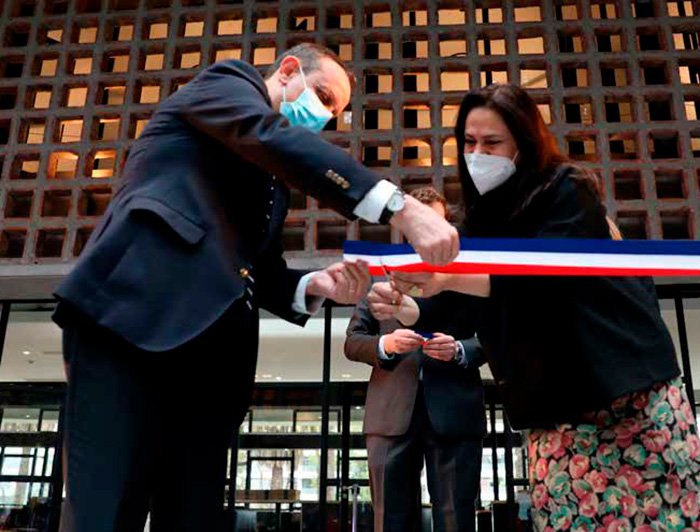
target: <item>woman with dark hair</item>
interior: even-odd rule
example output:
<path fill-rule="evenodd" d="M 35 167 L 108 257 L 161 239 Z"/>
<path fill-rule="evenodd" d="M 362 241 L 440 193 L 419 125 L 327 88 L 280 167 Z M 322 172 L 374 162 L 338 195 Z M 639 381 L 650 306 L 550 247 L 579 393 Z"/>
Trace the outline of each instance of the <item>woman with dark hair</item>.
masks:
<path fill-rule="evenodd" d="M 640 532 L 700 530 L 700 446 L 691 407 L 683 387 L 672 341 L 661 317 L 652 279 L 640 277 L 394 274 L 394 284 L 378 283 L 367 298 L 377 319 L 395 316 L 405 325 L 432 331 L 458 306 L 473 305 L 480 320 L 477 330 L 511 424 L 517 429 L 529 429 L 529 456 L 534 518 L 538 530 Z M 465 200 L 465 235 L 472 237 L 611 239 L 611 228 L 593 174 L 568 163 L 545 125 L 533 100 L 521 89 L 512 85 L 494 85 L 469 92 L 460 106 L 456 128 L 457 144 L 463 155 L 458 164 Z M 395 291 L 406 293 L 418 287 L 429 300 L 416 300 Z"/>

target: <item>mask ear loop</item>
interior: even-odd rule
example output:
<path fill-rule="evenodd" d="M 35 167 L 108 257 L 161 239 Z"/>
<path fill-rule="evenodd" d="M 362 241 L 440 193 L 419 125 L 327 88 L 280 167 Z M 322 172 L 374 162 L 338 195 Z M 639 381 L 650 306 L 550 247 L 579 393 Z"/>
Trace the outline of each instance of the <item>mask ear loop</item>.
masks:
<path fill-rule="evenodd" d="M 299 70 L 302 80 L 305 90 L 309 88 L 308 87 L 305 80 L 305 76 L 303 70 L 300 63 L 299 68 Z"/>
<path fill-rule="evenodd" d="M 305 90 L 307 89 L 307 85 L 305 79 L 305 77 L 300 63 L 299 68 L 299 70 Z M 283 103 L 287 103 L 286 98 L 286 84 L 282 86 L 283 99 Z"/>

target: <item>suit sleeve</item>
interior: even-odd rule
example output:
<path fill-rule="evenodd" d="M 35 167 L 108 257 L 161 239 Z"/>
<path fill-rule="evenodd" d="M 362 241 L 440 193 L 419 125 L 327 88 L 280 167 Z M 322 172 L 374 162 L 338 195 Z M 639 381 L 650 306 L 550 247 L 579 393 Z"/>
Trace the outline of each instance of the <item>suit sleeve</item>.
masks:
<path fill-rule="evenodd" d="M 609 229 L 605 216 L 605 208 L 589 186 L 569 175 L 564 177 L 553 192 L 551 201 L 539 208 L 546 209 L 546 215 L 534 238 L 587 238 L 610 239 Z M 570 276 L 518 276 L 492 275 L 490 279 L 491 283 L 491 297 L 499 298 L 507 293 L 511 297 L 542 297 L 545 293 L 562 295 L 578 279 Z"/>
<path fill-rule="evenodd" d="M 466 323 L 457 323 L 464 315 L 465 307 L 471 307 L 471 296 L 452 292 L 443 292 L 429 298 L 414 298 L 419 308 L 419 320 L 410 328 L 425 333 L 444 332 L 458 338 L 472 337 L 474 333 L 473 320 L 468 317 Z"/>
<path fill-rule="evenodd" d="M 311 316 L 307 314 L 302 314 L 293 310 L 292 306 L 299 281 L 309 270 L 298 270 L 289 268 L 283 254 L 283 247 L 281 238 L 279 234 L 266 250 L 253 264 L 255 284 L 254 288 L 257 302 L 260 307 L 291 323 L 303 326 Z"/>
<path fill-rule="evenodd" d="M 349 360 L 366 363 L 372 366 L 381 367 L 387 370 L 391 365 L 391 361 L 380 361 L 378 351 L 379 340 L 381 335 L 380 332 L 379 323 L 372 315 L 367 304 L 366 300 L 362 300 L 356 307 L 350 322 L 346 331 L 346 340 L 344 346 L 344 351 L 345 355 Z"/>
<path fill-rule="evenodd" d="M 480 342 L 476 336 L 466 340 L 458 340 L 461 344 L 464 351 L 468 369 L 469 368 L 477 368 L 483 365 L 486 361 L 485 354 Z"/>
<path fill-rule="evenodd" d="M 464 354 L 464 367 L 470 369 L 477 368 L 485 362 L 481 345 L 475 335 L 477 317 L 480 313 L 479 308 L 481 298 L 450 292 L 445 292 L 427 299 L 417 299 L 420 311 L 418 322 L 414 326 L 415 330 L 432 333 L 437 332 L 442 332 L 450 335 L 461 344 Z"/>
<path fill-rule="evenodd" d="M 286 182 L 288 186 L 299 189 L 321 201 L 347 218 L 354 219 L 353 209 L 381 179 L 343 150 L 305 129 L 291 126 L 286 118 L 272 109 L 262 87 L 256 86 L 259 75 L 252 66 L 240 62 L 232 61 L 218 64 L 204 72 L 181 90 L 183 94 L 176 94 L 180 103 L 179 108 L 184 120 L 198 131 L 220 142 L 236 154 Z"/>

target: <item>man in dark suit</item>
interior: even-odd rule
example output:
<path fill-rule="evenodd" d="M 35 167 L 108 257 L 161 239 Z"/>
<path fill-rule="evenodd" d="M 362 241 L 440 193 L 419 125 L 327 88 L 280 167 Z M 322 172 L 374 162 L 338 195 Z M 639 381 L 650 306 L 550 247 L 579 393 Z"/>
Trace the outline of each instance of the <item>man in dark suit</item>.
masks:
<path fill-rule="evenodd" d="M 339 263 L 317 273 L 289 270 L 282 254 L 281 234 L 291 186 L 299 188 L 346 216 L 388 222 L 404 231 L 426 261 L 444 265 L 457 255 L 458 241 L 452 228 L 418 201 L 403 197 L 390 182 L 381 180 L 344 151 L 320 139 L 317 134 L 330 118 L 339 114 L 348 105 L 353 78 L 334 53 L 322 47 L 306 44 L 295 47 L 280 57 L 265 79 L 249 64 L 229 60 L 213 65 L 161 104 L 132 148 L 123 170 L 123 183 L 73 271 L 56 291 L 59 303 L 54 320 L 64 328 L 64 355 L 70 366 L 65 411 L 67 442 L 67 497 L 61 529 L 72 532 L 142 531 L 150 507 L 152 531 L 216 531 L 222 524 L 227 451 L 232 434 L 247 410 L 254 380 L 258 337 L 258 308 L 262 308 L 301 326 L 326 297 L 343 302 L 358 301 L 370 277 L 361 265 Z"/>
<path fill-rule="evenodd" d="M 366 436 L 371 491 L 375 520 L 374 532 L 406 532 L 420 528 L 420 509 L 417 504 L 423 460 L 426 464 L 428 485 L 433 509 L 433 530 L 438 531 L 473 531 L 475 527 L 475 504 L 479 488 L 483 437 L 486 429 L 482 386 L 478 368 L 485 360 L 474 338 L 473 317 L 464 309 L 446 321 L 448 334 L 437 333 L 427 341 L 417 332 L 404 328 L 396 320 L 376 321 L 364 300 L 357 306 L 347 330 L 344 355 L 349 359 L 370 364 L 373 368 L 367 392 L 363 431 Z M 411 194 L 445 216 L 446 201 L 435 189 L 424 187 Z M 451 334 L 468 340 L 457 341 Z"/>

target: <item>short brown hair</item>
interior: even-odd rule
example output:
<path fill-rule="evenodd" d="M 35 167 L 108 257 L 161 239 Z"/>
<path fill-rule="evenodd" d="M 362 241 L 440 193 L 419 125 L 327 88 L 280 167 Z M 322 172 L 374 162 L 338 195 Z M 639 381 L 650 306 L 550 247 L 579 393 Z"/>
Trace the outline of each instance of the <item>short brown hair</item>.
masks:
<path fill-rule="evenodd" d="M 414 189 L 409 195 L 424 204 L 429 205 L 438 202 L 442 204 L 446 211 L 448 208 L 446 198 L 434 188 L 429 186 Z"/>
<path fill-rule="evenodd" d="M 330 49 L 324 46 L 314 43 L 302 43 L 294 46 L 279 56 L 267 71 L 266 78 L 270 78 L 280 67 L 283 60 L 289 56 L 294 56 L 299 60 L 304 71 L 307 74 L 319 68 L 319 62 L 323 57 L 327 57 L 331 59 L 343 68 L 348 77 L 352 89 L 354 89 L 356 82 L 356 78 L 353 72 L 345 65 L 340 57 Z"/>

